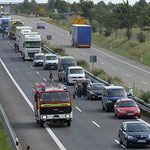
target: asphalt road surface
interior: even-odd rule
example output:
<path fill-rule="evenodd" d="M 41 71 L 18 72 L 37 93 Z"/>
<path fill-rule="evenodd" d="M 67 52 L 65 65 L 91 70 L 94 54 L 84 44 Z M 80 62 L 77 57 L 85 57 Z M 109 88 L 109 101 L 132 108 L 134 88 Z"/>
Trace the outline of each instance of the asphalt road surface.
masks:
<path fill-rule="evenodd" d="M 20 54 L 15 51 L 13 47 L 14 42 L 6 37 L 3 39 L 0 35 L 0 56 L 1 60 L 0 67 L 0 100 L 2 104 L 3 104 L 11 122 L 22 145 L 24 149 L 27 145 L 31 145 L 32 150 L 56 150 L 58 149 L 65 150 L 114 150 L 123 149 L 124 147 L 118 144 L 118 130 L 122 122 L 136 119 L 118 119 L 114 117 L 114 112 L 107 113 L 104 111 L 102 111 L 101 103 L 99 100 L 91 101 L 86 98 L 80 98 L 72 99 L 73 103 L 73 116 L 74 116 L 71 127 L 67 127 L 66 125 L 54 124 L 45 124 L 45 128 L 41 128 L 35 123 L 33 109 L 34 102 L 33 100 L 32 91 L 33 83 L 38 82 L 45 82 L 49 85 L 48 78 L 49 73 L 41 67 L 34 67 L 32 61 L 24 61 L 20 56 Z M 58 80 L 57 75 L 57 71 L 52 71 L 54 75 L 54 80 L 57 84 Z M 68 86 L 69 90 L 73 93 L 73 86 Z M 147 148 L 137 148 L 141 150 L 149 148 Z M 8 77 L 8 72 L 11 74 Z M 14 77 L 15 82 L 12 82 Z"/>
<path fill-rule="evenodd" d="M 85 60 L 89 63 L 89 56 L 92 55 L 96 55 L 97 57 L 97 63 L 95 64 L 95 68 L 99 68 L 103 69 L 111 76 L 116 76 L 122 79 L 126 86 L 133 88 L 134 87 L 140 90 L 146 91 L 150 90 L 150 67 L 141 64 L 124 57 L 107 50 L 103 48 L 97 46 L 93 44 L 91 48 L 76 48 L 72 46 L 71 45 L 71 37 L 68 31 L 65 30 L 55 26 L 46 23 L 46 29 L 36 29 L 36 24 L 39 19 L 37 18 L 33 18 L 17 16 L 13 16 L 13 18 L 21 19 L 25 21 L 25 25 L 29 25 L 33 27 L 34 31 L 38 31 L 42 35 L 42 39 L 46 39 L 46 35 L 52 35 L 52 39 L 50 42 L 51 45 L 62 48 L 66 50 L 67 54 L 75 56 L 78 60 L 80 59 Z"/>

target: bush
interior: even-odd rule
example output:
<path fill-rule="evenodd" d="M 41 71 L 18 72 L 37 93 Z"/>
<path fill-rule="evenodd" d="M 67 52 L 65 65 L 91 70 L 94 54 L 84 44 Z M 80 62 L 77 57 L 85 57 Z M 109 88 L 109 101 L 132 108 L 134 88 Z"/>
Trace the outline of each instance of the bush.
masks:
<path fill-rule="evenodd" d="M 93 76 L 100 76 L 102 74 L 106 74 L 104 70 L 102 69 L 96 69 L 91 72 L 95 75 Z"/>
<path fill-rule="evenodd" d="M 93 33 L 94 32 L 97 32 L 99 24 L 98 23 L 96 20 L 93 20 L 91 24 L 92 28 Z"/>
<path fill-rule="evenodd" d="M 59 55 L 66 56 L 68 54 L 66 54 L 64 49 L 58 48 L 54 48 L 54 52 L 58 53 Z"/>
<path fill-rule="evenodd" d="M 146 92 L 142 92 L 140 98 L 146 102 L 146 103 L 150 103 L 150 91 Z"/>
<path fill-rule="evenodd" d="M 87 67 L 89 66 L 87 62 L 84 60 L 78 60 L 77 63 L 78 66 Z"/>
<path fill-rule="evenodd" d="M 107 80 L 108 83 L 111 84 L 113 83 L 113 79 L 110 75 Z"/>
<path fill-rule="evenodd" d="M 146 37 L 144 33 L 142 32 L 141 32 L 137 34 L 137 38 L 140 43 L 145 42 L 146 41 Z"/>
<path fill-rule="evenodd" d="M 107 27 L 104 31 L 104 36 L 109 37 L 111 35 L 112 31 L 112 29 L 108 28 Z"/>

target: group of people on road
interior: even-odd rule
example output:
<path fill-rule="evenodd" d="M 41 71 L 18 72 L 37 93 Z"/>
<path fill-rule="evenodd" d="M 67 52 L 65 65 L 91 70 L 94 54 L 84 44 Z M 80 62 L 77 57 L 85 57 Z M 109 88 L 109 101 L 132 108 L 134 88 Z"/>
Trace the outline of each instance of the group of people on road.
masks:
<path fill-rule="evenodd" d="M 85 79 L 82 83 L 79 79 L 77 82 L 77 96 L 80 97 L 83 95 L 85 97 L 87 94 L 87 88 L 88 84 Z"/>

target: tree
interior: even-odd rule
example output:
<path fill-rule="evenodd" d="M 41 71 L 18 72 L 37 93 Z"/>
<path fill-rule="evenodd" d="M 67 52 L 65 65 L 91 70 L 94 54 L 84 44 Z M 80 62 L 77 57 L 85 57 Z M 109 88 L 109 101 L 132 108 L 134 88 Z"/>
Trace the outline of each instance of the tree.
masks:
<path fill-rule="evenodd" d="M 50 9 L 54 10 L 55 8 L 55 0 L 48 0 L 48 4 L 47 4 L 49 9 Z"/>
<path fill-rule="evenodd" d="M 134 6 L 139 6 L 143 8 L 148 6 L 147 2 L 144 0 L 140 0 L 134 4 L 136 5 Z"/>
<path fill-rule="evenodd" d="M 126 1 L 128 2 L 124 2 L 121 4 L 119 4 L 115 10 L 116 18 L 119 22 L 119 25 L 121 29 L 126 28 L 126 35 L 129 41 L 131 38 L 132 33 L 131 30 L 135 22 L 135 17 L 133 11 L 133 7 L 129 5 L 129 4 L 128 0 Z"/>

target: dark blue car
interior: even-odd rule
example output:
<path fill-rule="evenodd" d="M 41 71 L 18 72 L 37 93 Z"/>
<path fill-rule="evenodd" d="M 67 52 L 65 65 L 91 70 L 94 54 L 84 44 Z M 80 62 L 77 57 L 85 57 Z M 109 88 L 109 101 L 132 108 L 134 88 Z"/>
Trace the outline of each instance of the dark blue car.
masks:
<path fill-rule="evenodd" d="M 123 144 L 126 148 L 132 145 L 150 145 L 150 127 L 145 124 L 144 122 L 135 121 L 132 121 L 128 122 L 124 122 L 119 130 L 119 136 L 118 134 L 120 144 Z"/>

